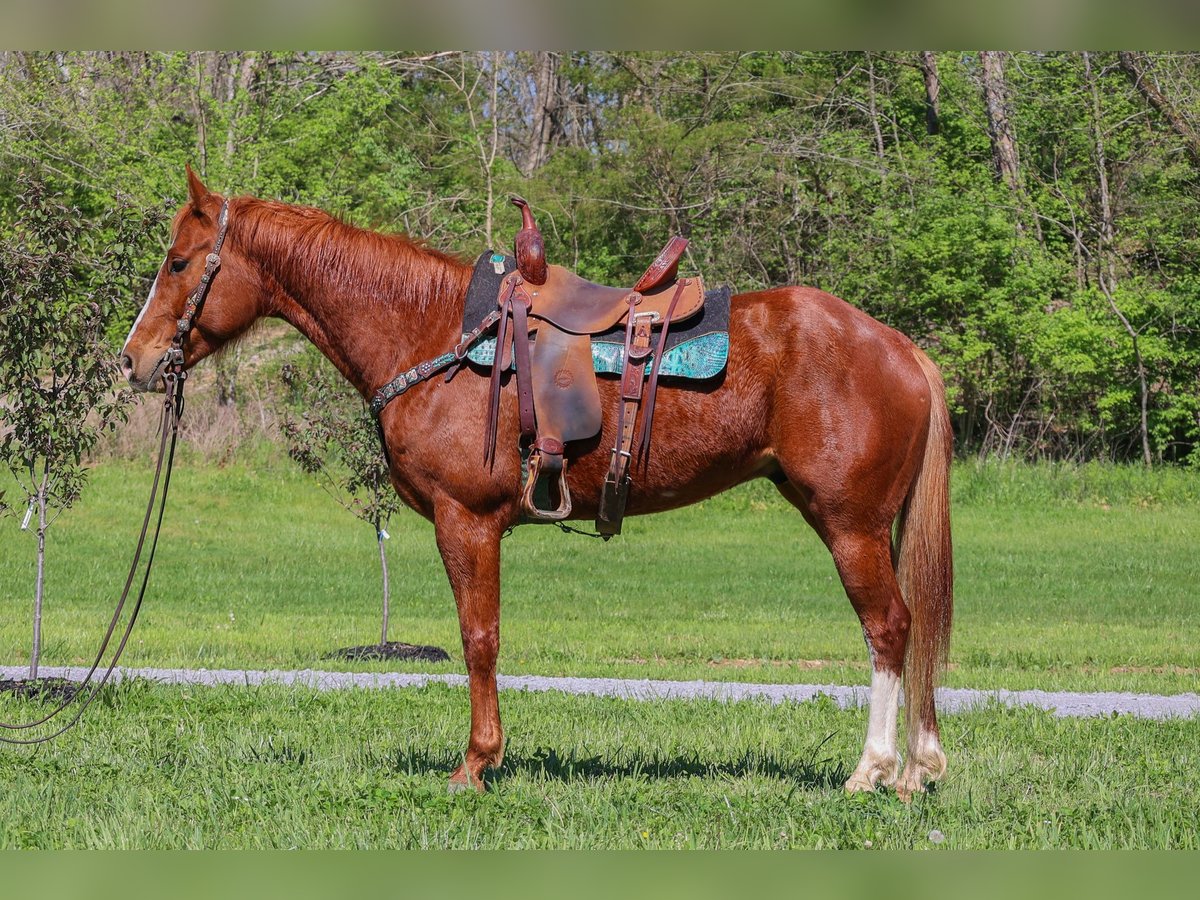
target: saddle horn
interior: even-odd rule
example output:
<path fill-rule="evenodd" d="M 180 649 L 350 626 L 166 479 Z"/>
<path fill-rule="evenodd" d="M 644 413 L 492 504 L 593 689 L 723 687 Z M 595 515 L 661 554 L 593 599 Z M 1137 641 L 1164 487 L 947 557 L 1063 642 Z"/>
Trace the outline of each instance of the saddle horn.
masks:
<path fill-rule="evenodd" d="M 535 285 L 544 285 L 548 277 L 543 237 L 537 227 L 527 201 L 519 196 L 514 196 L 511 202 L 521 210 L 523 220 L 521 229 L 517 232 L 514 242 L 514 254 L 519 272 L 526 281 Z"/>

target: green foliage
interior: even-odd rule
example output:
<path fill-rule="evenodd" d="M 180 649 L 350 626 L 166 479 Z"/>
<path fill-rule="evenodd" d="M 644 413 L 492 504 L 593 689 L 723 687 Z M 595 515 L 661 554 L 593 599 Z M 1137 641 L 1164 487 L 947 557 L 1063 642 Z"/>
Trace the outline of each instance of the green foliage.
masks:
<path fill-rule="evenodd" d="M 290 457 L 307 474 L 315 477 L 341 506 L 379 531 L 402 505 L 391 484 L 375 418 L 365 404 L 317 354 L 308 353 L 298 361 L 285 364 L 279 372 L 285 391 L 280 404 L 280 429 Z"/>
<path fill-rule="evenodd" d="M 935 357 L 947 375 L 960 453 L 1073 460 L 1141 458 L 1141 381 L 1148 395 L 1146 437 L 1155 460 L 1200 462 L 1200 178 L 1180 135 L 1138 92 L 1112 52 L 1008 54 L 1004 87 L 1020 168 L 1015 189 L 996 176 L 977 52 L 938 52 L 940 130 L 927 133 L 925 86 L 917 54 L 832 52 L 314 53 L 293 52 L 53 53 L 12 51 L 0 57 L 0 232 L 11 227 L 14 200 L 3 190 L 24 169 L 35 170 L 68 203 L 94 218 L 120 189 L 145 205 L 183 196 L 182 164 L 190 160 L 216 188 L 323 206 L 362 225 L 400 228 L 473 258 L 488 237 L 502 250 L 516 222 L 505 195 L 520 192 L 534 204 L 546 234 L 548 255 L 593 279 L 625 284 L 639 274 L 669 234 L 680 231 L 692 240 L 687 265 L 743 291 L 804 282 L 834 292 L 906 333 Z M 1200 122 L 1200 64 L 1192 54 L 1153 54 L 1142 61 L 1185 122 Z M 147 275 L 161 259 L 162 244 L 142 241 L 134 254 L 134 271 Z M 1112 239 L 1105 238 L 1100 171 L 1108 183 Z M 110 336 L 114 341 L 135 310 L 123 308 Z"/>
<path fill-rule="evenodd" d="M 105 335 L 129 291 L 135 248 L 157 221 L 119 205 L 92 219 L 50 195 L 44 185 L 31 178 L 22 178 L 15 204 L 18 218 L 0 241 L 0 394 L 5 411 L 0 442 L 0 461 L 17 476 L 28 501 L 43 495 L 50 506 L 62 510 L 72 505 L 79 496 L 88 475 L 83 461 L 101 433 L 122 423 L 127 393 L 113 389 L 118 367 Z"/>

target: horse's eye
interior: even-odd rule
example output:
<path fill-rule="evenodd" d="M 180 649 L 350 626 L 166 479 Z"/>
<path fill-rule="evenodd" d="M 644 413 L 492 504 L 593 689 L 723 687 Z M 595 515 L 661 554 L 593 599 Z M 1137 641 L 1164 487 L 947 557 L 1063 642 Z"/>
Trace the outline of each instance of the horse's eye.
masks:
<path fill-rule="evenodd" d="M 178 273 L 186 269 L 189 263 L 187 259 L 176 258 L 171 262 L 170 269 L 172 273 Z"/>

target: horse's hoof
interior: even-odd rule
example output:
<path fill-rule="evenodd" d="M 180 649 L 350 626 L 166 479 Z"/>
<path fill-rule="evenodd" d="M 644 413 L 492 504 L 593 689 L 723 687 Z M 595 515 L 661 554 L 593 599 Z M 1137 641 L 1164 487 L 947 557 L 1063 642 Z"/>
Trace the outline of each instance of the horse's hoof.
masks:
<path fill-rule="evenodd" d="M 936 775 L 920 765 L 914 766 L 907 766 L 895 786 L 897 796 L 906 803 L 910 802 L 915 794 L 926 793 L 926 782 L 936 780 Z"/>
<path fill-rule="evenodd" d="M 844 786 L 846 792 L 873 792 L 878 785 L 889 786 L 896 782 L 900 766 L 899 756 L 894 753 L 888 754 L 864 752 L 864 756 Z"/>
<path fill-rule="evenodd" d="M 896 784 L 896 790 L 901 799 L 910 802 L 913 794 L 926 792 L 926 782 L 936 782 L 944 776 L 947 766 L 947 761 L 936 736 L 923 735 L 915 751 L 910 749 L 904 770 Z"/>
<path fill-rule="evenodd" d="M 846 781 L 844 785 L 844 790 L 848 793 L 866 793 L 875 791 L 875 784 L 863 777 L 856 774 Z"/>
<path fill-rule="evenodd" d="M 915 794 L 920 793 L 924 793 L 926 790 L 923 780 L 914 781 L 902 777 L 897 783 L 895 788 L 898 799 L 905 803 L 911 803 Z"/>
<path fill-rule="evenodd" d="M 452 795 L 469 792 L 473 789 L 477 793 L 484 793 L 486 788 L 482 779 L 471 775 L 468 771 L 461 767 L 451 775 L 448 784 L 448 793 Z"/>

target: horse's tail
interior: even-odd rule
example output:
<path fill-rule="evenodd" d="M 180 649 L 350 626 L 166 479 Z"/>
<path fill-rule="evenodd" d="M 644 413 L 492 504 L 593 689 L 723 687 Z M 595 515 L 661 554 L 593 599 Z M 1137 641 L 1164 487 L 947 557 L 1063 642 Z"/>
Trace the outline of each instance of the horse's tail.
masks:
<path fill-rule="evenodd" d="M 953 439 L 942 377 L 936 366 L 919 348 L 914 352 L 930 388 L 929 428 L 920 469 L 909 490 L 899 517 L 896 541 L 896 573 L 911 619 L 905 666 L 906 725 L 911 741 L 924 723 L 926 731 L 937 727 L 933 692 L 946 662 L 951 631 L 953 599 L 953 575 L 949 504 L 949 481 Z"/>

